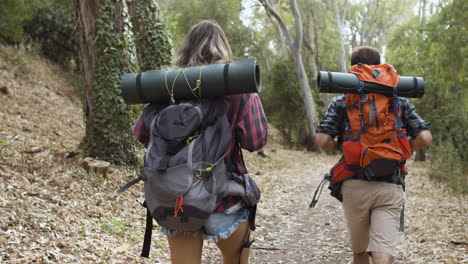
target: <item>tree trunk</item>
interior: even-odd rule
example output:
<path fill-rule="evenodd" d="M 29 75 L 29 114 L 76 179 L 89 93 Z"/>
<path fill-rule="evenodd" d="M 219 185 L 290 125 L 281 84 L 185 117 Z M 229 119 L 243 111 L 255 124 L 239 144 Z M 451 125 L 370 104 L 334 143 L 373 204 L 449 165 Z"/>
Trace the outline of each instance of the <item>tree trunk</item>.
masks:
<path fill-rule="evenodd" d="M 171 47 L 169 39 L 159 15 L 159 7 L 154 0 L 126 0 L 133 27 L 133 31 L 135 38 L 136 48 L 138 61 L 142 72 L 161 68 L 162 66 L 169 65 L 172 56 L 171 51 Z"/>
<path fill-rule="evenodd" d="M 314 87 L 311 89 L 317 89 L 317 73 L 320 68 L 322 68 L 320 64 L 319 54 L 315 51 L 319 50 L 319 40 L 318 42 L 319 37 L 318 33 L 320 28 L 317 25 L 321 22 L 320 18 L 317 18 L 314 8 L 310 8 L 309 10 L 306 10 L 307 14 L 306 23 L 305 25 L 307 29 L 305 31 L 308 35 L 307 40 L 304 41 L 306 47 L 309 51 L 311 57 L 310 59 L 311 61 L 307 60 L 309 69 L 309 76 L 312 76 L 312 83 Z M 322 102 L 325 107 L 329 104 L 329 93 L 322 93 L 317 97 L 320 97 Z"/>
<path fill-rule="evenodd" d="M 126 33 L 130 26 L 126 22 L 126 4 L 121 0 L 74 0 L 77 12 L 81 43 L 81 63 L 85 96 L 84 106 L 85 110 L 86 133 L 83 144 L 86 155 L 106 160 L 118 165 L 136 166 L 138 162 L 136 151 L 138 146 L 132 132 L 131 128 L 135 120 L 136 108 L 125 104 L 120 96 L 120 83 L 122 74 L 135 71 L 134 51 L 131 46 L 132 40 L 125 39 Z"/>
<path fill-rule="evenodd" d="M 97 34 L 97 18 L 98 18 L 96 2 L 95 0 L 74 0 L 76 10 L 78 26 L 80 30 L 80 56 L 82 80 L 84 91 L 84 111 L 86 123 L 86 133 L 88 140 L 92 140 L 92 132 L 94 128 L 94 121 L 92 97 L 94 88 L 94 79 L 96 62 L 95 45 L 95 41 Z"/>
<path fill-rule="evenodd" d="M 306 17 L 303 31 L 305 32 L 303 39 L 303 42 L 306 49 L 305 50 L 306 65 L 308 77 L 309 75 L 312 80 L 312 83 L 316 81 L 317 77 L 317 67 L 315 58 L 316 56 L 316 50 L 314 46 L 315 44 L 313 40 L 314 40 L 313 31 L 311 27 L 312 16 L 312 12 L 309 12 Z"/>
<path fill-rule="evenodd" d="M 303 95 L 303 100 L 305 105 L 307 121 L 308 126 L 311 137 L 310 141 L 312 145 L 307 148 L 315 152 L 316 148 L 315 135 L 316 134 L 315 129 L 315 110 L 309 85 L 308 80 L 303 63 L 302 58 L 300 51 L 295 50 L 297 51 L 293 51 L 293 55 L 294 61 L 296 65 L 297 70 L 297 74 Z"/>
<path fill-rule="evenodd" d="M 344 24 L 345 17 L 347 10 L 348 6 L 348 2 L 349 1 L 345 0 L 343 7 L 342 15 L 341 13 L 338 6 L 338 0 L 334 0 L 335 19 L 335 23 L 337 27 L 337 32 L 340 48 L 338 55 L 338 68 L 340 72 L 346 72 L 347 67 L 346 64 L 346 55 L 344 39 L 343 40 Z"/>
<path fill-rule="evenodd" d="M 315 151 L 318 150 L 315 141 L 315 109 L 309 85 L 308 78 L 306 74 L 302 57 L 301 52 L 302 51 L 303 33 L 301 16 L 298 8 L 296 0 L 290 0 L 290 7 L 295 20 L 295 40 L 293 40 L 282 17 L 281 16 L 274 7 L 269 0 L 259 0 L 261 4 L 265 7 L 266 12 L 270 13 L 277 21 L 280 28 L 283 34 L 286 39 L 290 49 L 296 66 L 296 70 L 303 96 L 303 100 L 305 105 L 306 111 L 307 123 L 311 138 L 311 145 L 307 148 Z"/>
<path fill-rule="evenodd" d="M 368 4 L 367 7 L 366 12 L 364 15 L 361 28 L 360 37 L 360 46 L 361 46 L 367 43 L 364 40 L 366 33 L 366 26 L 368 17 L 370 13 L 372 2 L 374 0 L 368 0 Z"/>
<path fill-rule="evenodd" d="M 419 36 L 419 40 L 422 41 L 423 41 L 424 35 L 424 30 L 426 23 L 426 5 L 427 0 L 421 0 L 420 3 L 420 8 L 419 10 L 420 14 L 421 28 Z"/>

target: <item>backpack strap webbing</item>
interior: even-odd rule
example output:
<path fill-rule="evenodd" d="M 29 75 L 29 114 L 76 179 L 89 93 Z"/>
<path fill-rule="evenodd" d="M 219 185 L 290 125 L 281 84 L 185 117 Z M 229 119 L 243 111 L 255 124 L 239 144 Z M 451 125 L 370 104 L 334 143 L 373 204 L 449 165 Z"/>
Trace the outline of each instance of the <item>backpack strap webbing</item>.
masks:
<path fill-rule="evenodd" d="M 117 190 L 117 194 L 121 194 L 122 193 L 135 184 L 142 180 L 145 180 L 146 176 L 145 178 L 144 172 L 144 168 L 141 168 L 140 171 L 140 175 L 136 178 L 126 184 L 119 189 Z"/>
<path fill-rule="evenodd" d="M 400 225 L 399 229 L 402 233 L 403 232 L 405 231 L 404 222 L 404 210 L 405 208 L 404 203 L 400 214 Z"/>
<path fill-rule="evenodd" d="M 141 77 L 142 73 L 138 73 L 136 79 L 136 88 L 139 99 L 143 102 L 147 102 L 146 98 L 143 93 L 141 86 Z"/>
<path fill-rule="evenodd" d="M 144 179 L 145 178 L 141 175 L 139 176 L 126 184 L 119 189 L 117 190 L 117 194 L 121 194 L 122 193 L 135 184 Z"/>
<path fill-rule="evenodd" d="M 230 91 L 228 75 L 229 75 L 229 65 L 231 65 L 227 63 L 224 65 L 223 72 L 224 89 L 226 93 L 225 94 L 229 95 L 231 91 Z"/>
<path fill-rule="evenodd" d="M 400 105 L 397 93 L 398 91 L 397 87 L 393 87 L 393 97 L 394 101 L 393 104 L 394 108 L 394 112 L 396 123 L 397 129 L 402 129 L 401 121 L 400 120 L 399 113 L 398 108 L 399 110 L 399 105 Z"/>
<path fill-rule="evenodd" d="M 328 172 L 327 174 L 325 174 L 323 179 L 320 183 L 316 190 L 315 191 L 313 198 L 309 206 L 309 208 L 314 208 L 318 201 L 320 197 L 324 186 L 327 181 L 331 181 L 331 176 Z"/>
<path fill-rule="evenodd" d="M 146 225 L 144 238 L 143 247 L 142 251 L 141 256 L 147 258 L 149 257 L 150 248 L 151 244 L 152 231 L 153 225 L 153 220 L 149 209 L 147 207 Z"/>
<path fill-rule="evenodd" d="M 250 236 L 251 232 L 250 227 L 247 233 L 241 248 L 239 258 L 239 264 L 240 264 L 243 257 L 242 254 L 244 253 L 244 249 L 249 248 L 251 248 L 252 244 L 256 241 L 254 240 L 256 239 L 250 240 Z"/>

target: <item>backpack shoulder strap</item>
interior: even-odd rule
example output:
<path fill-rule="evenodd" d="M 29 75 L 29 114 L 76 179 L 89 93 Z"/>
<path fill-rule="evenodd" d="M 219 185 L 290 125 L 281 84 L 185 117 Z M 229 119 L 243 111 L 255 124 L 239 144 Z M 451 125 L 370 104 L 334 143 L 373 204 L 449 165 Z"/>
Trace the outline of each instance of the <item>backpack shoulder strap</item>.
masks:
<path fill-rule="evenodd" d="M 396 85 L 394 88 L 393 86 L 393 103 L 395 119 L 396 124 L 398 129 L 402 129 L 402 126 L 400 116 L 400 103 L 399 98 L 397 93 L 398 89 Z"/>
<path fill-rule="evenodd" d="M 151 215 L 150 211 L 147 207 L 146 225 L 144 239 L 143 247 L 142 251 L 141 256 L 147 258 L 149 257 L 150 248 L 151 244 L 152 231 L 153 225 L 153 219 Z"/>

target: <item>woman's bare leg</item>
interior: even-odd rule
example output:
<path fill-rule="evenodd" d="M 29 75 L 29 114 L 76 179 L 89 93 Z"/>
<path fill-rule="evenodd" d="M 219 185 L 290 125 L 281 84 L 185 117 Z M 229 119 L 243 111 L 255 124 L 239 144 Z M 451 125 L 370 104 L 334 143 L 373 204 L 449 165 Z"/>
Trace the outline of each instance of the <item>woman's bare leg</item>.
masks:
<path fill-rule="evenodd" d="M 249 248 L 243 248 L 244 243 L 248 242 L 249 240 L 250 229 L 248 220 L 244 222 L 240 223 L 236 231 L 230 236 L 227 239 L 219 240 L 216 244 L 220 250 L 223 256 L 223 264 L 247 264 L 250 250 Z"/>
<path fill-rule="evenodd" d="M 168 236 L 168 240 L 170 248 L 171 255 L 171 259 L 173 264 L 201 264 L 202 251 L 203 245 L 203 239 L 201 233 L 196 234 L 195 236 L 182 233 L 178 233 L 174 236 Z"/>

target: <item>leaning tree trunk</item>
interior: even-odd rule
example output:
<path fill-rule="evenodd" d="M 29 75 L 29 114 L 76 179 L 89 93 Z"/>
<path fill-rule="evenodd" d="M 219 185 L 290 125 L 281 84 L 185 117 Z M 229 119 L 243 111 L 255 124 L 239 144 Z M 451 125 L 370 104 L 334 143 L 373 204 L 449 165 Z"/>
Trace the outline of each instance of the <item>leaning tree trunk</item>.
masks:
<path fill-rule="evenodd" d="M 147 71 L 161 68 L 162 66 L 169 65 L 172 57 L 171 50 L 171 46 L 167 32 L 160 16 L 160 12 L 159 7 L 154 0 L 126 0 L 133 26 L 133 31 L 135 38 L 136 48 L 138 60 L 140 67 L 140 71 Z"/>
<path fill-rule="evenodd" d="M 275 8 L 270 0 L 258 0 L 265 8 L 266 12 L 270 13 L 277 21 L 284 36 L 291 50 L 293 59 L 296 67 L 296 70 L 302 92 L 304 102 L 306 111 L 307 124 L 310 134 L 310 145 L 307 149 L 314 151 L 318 150 L 315 139 L 315 108 L 312 99 L 312 95 L 310 90 L 308 78 L 305 69 L 301 53 L 302 49 L 303 35 L 302 20 L 296 0 L 290 0 L 290 6 L 295 22 L 295 39 L 293 40 L 289 31 L 282 17 Z"/>
<path fill-rule="evenodd" d="M 84 107 L 86 127 L 86 133 L 83 144 L 86 155 L 110 161 L 116 164 L 133 166 L 137 164 L 138 160 L 136 153 L 138 146 L 133 136 L 131 128 L 135 119 L 136 111 L 135 107 L 126 105 L 120 95 L 120 83 L 122 75 L 127 72 L 136 71 L 135 55 L 131 45 L 132 41 L 124 38 L 129 37 L 127 33 L 130 26 L 126 22 L 126 6 L 123 0 L 74 0 L 77 13 L 81 42 L 81 64 L 85 97 Z"/>
<path fill-rule="evenodd" d="M 340 13 L 340 10 L 338 6 L 338 0 L 335 0 L 334 3 L 335 19 L 335 23 L 337 27 L 337 34 L 339 42 L 338 64 L 338 70 L 341 72 L 346 72 L 346 58 L 345 45 L 343 37 L 344 28 L 345 26 L 344 24 L 347 11 L 348 7 L 348 2 L 349 1 L 345 0 L 342 13 Z"/>
<path fill-rule="evenodd" d="M 305 105 L 307 121 L 308 126 L 310 134 L 310 145 L 308 146 L 308 150 L 313 151 L 317 150 L 316 146 L 315 137 L 316 132 L 315 129 L 315 108 L 312 99 L 312 97 L 307 77 L 302 59 L 301 51 L 293 51 L 293 55 L 294 61 L 296 65 L 299 82 L 303 95 L 303 100 Z"/>

